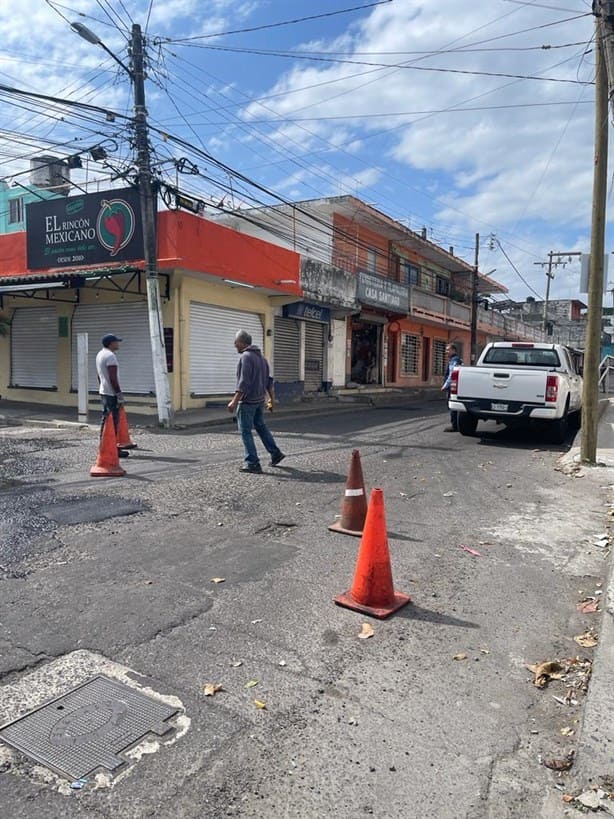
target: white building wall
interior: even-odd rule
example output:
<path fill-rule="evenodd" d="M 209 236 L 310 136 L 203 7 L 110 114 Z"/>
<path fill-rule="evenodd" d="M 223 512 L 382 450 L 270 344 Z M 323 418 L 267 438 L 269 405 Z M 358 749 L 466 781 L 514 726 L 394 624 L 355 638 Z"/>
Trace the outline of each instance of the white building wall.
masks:
<path fill-rule="evenodd" d="M 332 263 L 332 251 L 333 237 L 332 216 L 311 216 L 306 212 L 308 205 L 302 205 L 300 211 L 295 207 L 290 205 L 264 209 L 249 209 L 244 211 L 245 218 L 232 214 L 224 214 L 214 217 L 214 221 L 221 223 L 239 232 L 259 238 L 279 246 L 328 263 Z"/>

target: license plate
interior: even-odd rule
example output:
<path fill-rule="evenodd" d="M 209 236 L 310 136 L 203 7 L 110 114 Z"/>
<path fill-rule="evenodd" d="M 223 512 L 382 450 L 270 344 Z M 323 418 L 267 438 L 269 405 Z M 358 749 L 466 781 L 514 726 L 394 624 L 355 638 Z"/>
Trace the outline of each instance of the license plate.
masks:
<path fill-rule="evenodd" d="M 504 403 L 500 403 L 492 402 L 491 405 L 492 410 L 504 412 L 508 410 L 508 404 Z"/>

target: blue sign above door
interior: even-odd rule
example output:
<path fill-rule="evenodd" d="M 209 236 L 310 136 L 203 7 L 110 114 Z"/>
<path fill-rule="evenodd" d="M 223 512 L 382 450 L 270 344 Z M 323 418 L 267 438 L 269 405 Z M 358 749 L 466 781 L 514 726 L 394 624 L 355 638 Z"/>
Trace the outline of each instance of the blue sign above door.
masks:
<path fill-rule="evenodd" d="M 304 302 L 297 302 L 288 304 L 283 307 L 283 316 L 293 318 L 324 323 L 330 323 L 330 312 L 329 308 Z"/>

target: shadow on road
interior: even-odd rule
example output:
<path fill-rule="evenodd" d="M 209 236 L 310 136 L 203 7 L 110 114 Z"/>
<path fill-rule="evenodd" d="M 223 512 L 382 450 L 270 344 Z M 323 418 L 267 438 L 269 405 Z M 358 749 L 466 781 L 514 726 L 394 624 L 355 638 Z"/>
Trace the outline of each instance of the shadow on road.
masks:
<path fill-rule="evenodd" d="M 480 629 L 479 624 L 464 620 L 444 614 L 419 607 L 412 603 L 398 611 L 395 616 L 410 620 L 428 622 L 438 624 L 470 629 Z"/>
<path fill-rule="evenodd" d="M 480 445 L 532 450 L 538 449 L 551 452 L 567 452 L 572 444 L 577 430 L 570 431 L 564 443 L 557 444 L 547 440 L 547 436 L 542 429 L 529 427 L 516 429 L 504 427 L 497 429 L 478 431 L 475 437 L 479 438 Z"/>
<path fill-rule="evenodd" d="M 294 467 L 276 466 L 275 475 L 280 478 L 298 480 L 307 483 L 343 483 L 346 479 L 346 475 L 328 471 L 320 470 L 312 470 L 306 471 L 297 469 Z"/>

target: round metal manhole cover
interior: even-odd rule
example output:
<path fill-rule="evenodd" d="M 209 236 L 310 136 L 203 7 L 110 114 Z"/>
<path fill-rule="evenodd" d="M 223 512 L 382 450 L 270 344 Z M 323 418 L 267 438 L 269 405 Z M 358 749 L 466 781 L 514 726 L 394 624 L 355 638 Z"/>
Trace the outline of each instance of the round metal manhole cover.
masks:
<path fill-rule="evenodd" d="M 122 721 L 128 711 L 125 703 L 118 700 L 105 700 L 98 703 L 83 706 L 64 716 L 60 719 L 50 732 L 49 739 L 52 745 L 64 747 L 73 747 L 88 743 L 107 734 Z M 64 706 L 58 705 L 55 709 L 60 713 L 64 710 Z"/>

